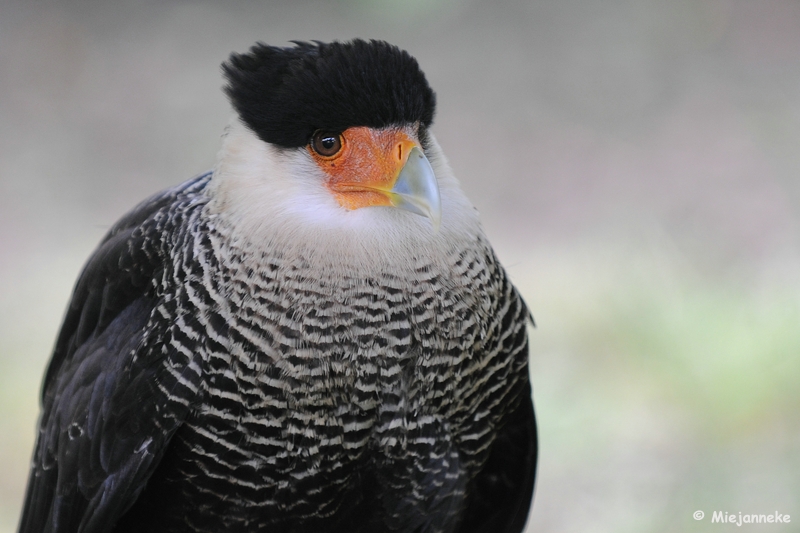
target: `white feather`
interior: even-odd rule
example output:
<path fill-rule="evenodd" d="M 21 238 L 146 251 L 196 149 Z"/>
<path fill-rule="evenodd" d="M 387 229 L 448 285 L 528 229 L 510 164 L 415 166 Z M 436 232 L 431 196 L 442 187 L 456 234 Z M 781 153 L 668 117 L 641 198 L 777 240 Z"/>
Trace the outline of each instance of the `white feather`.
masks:
<path fill-rule="evenodd" d="M 211 200 L 207 208 L 209 217 L 218 218 L 229 228 L 235 247 L 245 249 L 278 250 L 285 254 L 301 256 L 319 266 L 368 273 L 387 269 L 394 270 L 411 258 L 425 256 L 434 264 L 438 263 L 446 270 L 448 265 L 440 263 L 455 249 L 472 248 L 482 233 L 477 213 L 462 191 L 433 135 L 427 153 L 439 185 L 442 202 L 442 217 L 440 229 L 434 232 L 430 219 L 395 207 L 368 207 L 351 210 L 341 207 L 324 183 L 325 175 L 305 149 L 284 149 L 267 144 L 237 118 L 228 127 L 210 186 Z"/>

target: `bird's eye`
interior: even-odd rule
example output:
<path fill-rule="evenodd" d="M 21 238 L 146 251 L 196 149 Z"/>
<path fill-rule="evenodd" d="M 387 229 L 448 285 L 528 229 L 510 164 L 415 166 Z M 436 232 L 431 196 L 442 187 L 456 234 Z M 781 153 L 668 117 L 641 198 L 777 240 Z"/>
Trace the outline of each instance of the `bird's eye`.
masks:
<path fill-rule="evenodd" d="M 335 155 L 342 149 L 342 138 L 340 133 L 328 132 L 319 130 L 314 134 L 311 141 L 311 145 L 315 152 L 324 157 L 330 157 Z"/>

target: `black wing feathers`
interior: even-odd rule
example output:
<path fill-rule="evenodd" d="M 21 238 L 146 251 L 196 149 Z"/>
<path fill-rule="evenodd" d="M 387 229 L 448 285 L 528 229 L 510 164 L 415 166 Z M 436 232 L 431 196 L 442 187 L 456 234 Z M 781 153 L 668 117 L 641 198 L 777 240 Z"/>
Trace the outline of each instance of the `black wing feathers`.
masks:
<path fill-rule="evenodd" d="M 188 411 L 191 398 L 182 398 L 182 402 L 172 401 L 170 390 L 159 384 L 170 383 L 163 362 L 170 354 L 168 325 L 150 319 L 158 304 L 163 270 L 170 267 L 169 247 L 172 233 L 181 228 L 168 222 L 175 212 L 194 203 L 191 197 L 209 181 L 207 174 L 143 202 L 110 230 L 84 268 L 72 296 L 43 385 L 41 418 L 19 533 L 64 532 L 92 533 L 110 530 L 121 515 L 134 503 L 164 452 L 170 438 Z M 184 383 L 200 380 L 196 373 L 177 369 Z"/>
<path fill-rule="evenodd" d="M 538 449 L 537 432 L 530 386 L 528 383 L 522 393 L 521 402 L 511 414 L 492 445 L 489 457 L 481 472 L 470 484 L 467 508 L 457 533 L 519 533 L 523 531 L 530 508 L 533 495 Z"/>
<path fill-rule="evenodd" d="M 67 310 L 42 387 L 43 403 L 52 378 L 57 373 L 64 358 L 74 354 L 77 348 L 86 341 L 93 332 L 100 333 L 106 328 L 112 319 L 137 297 L 143 295 L 163 266 L 155 250 L 148 250 L 141 226 L 149 217 L 175 202 L 181 189 L 173 189 L 161 193 L 141 203 L 113 226 L 103 239 L 80 275 Z"/>

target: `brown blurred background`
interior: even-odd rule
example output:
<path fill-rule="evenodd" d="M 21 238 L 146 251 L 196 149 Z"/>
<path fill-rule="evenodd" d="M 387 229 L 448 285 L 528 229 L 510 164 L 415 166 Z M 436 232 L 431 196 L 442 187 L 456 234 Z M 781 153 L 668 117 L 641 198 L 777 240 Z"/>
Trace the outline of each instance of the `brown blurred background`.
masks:
<path fill-rule="evenodd" d="M 279 45 L 291 39 L 381 38 L 401 46 L 417 57 L 440 99 L 434 130 L 507 268 L 533 310 L 538 326 L 532 333 L 532 370 L 541 436 L 540 471 L 530 530 L 540 532 L 684 532 L 735 527 L 709 523 L 713 511 L 791 514 L 791 525 L 742 526 L 741 531 L 796 531 L 800 516 L 800 3 L 795 0 L 541 0 L 407 0 L 133 2 L 0 0 L 0 533 L 15 531 L 35 432 L 39 382 L 75 278 L 97 241 L 113 222 L 143 197 L 211 167 L 230 111 L 223 92 L 219 65 L 231 51 L 245 51 L 256 39 Z M 707 514 L 701 522 L 691 518 L 696 509 Z"/>

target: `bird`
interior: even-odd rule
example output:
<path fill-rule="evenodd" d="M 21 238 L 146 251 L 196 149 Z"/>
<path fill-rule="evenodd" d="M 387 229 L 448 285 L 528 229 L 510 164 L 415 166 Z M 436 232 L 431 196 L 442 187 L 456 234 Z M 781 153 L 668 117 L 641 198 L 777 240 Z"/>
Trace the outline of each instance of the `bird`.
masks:
<path fill-rule="evenodd" d="M 294 41 L 284 47 L 259 43 L 223 62 L 224 88 L 234 111 L 213 169 L 146 199 L 110 227 L 78 277 L 43 380 L 38 431 L 19 527 L 19 533 L 186 532 L 313 532 L 518 533 L 524 529 L 533 497 L 538 443 L 528 364 L 528 330 L 534 319 L 487 240 L 476 211 L 461 188 L 431 131 L 437 99 L 418 63 L 409 53 L 385 41 L 356 39 L 345 41 Z"/>

